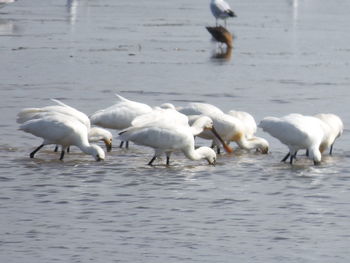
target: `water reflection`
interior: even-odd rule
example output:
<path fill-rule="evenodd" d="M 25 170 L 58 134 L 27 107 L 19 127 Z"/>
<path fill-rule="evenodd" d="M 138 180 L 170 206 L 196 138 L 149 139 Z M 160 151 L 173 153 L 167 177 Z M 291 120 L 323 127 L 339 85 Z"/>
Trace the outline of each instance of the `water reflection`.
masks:
<path fill-rule="evenodd" d="M 231 47 L 223 47 L 219 46 L 213 53 L 211 58 L 225 61 L 229 61 L 231 59 L 232 55 L 233 48 Z"/>
<path fill-rule="evenodd" d="M 292 7 L 292 11 L 294 23 L 295 23 L 298 18 L 298 12 L 299 4 L 299 0 L 287 0 L 288 4 Z"/>
<path fill-rule="evenodd" d="M 233 36 L 225 27 L 221 26 L 216 26 L 214 27 L 206 27 L 206 28 L 213 38 L 213 41 L 215 41 L 219 43 L 217 48 L 215 49 L 213 54 L 212 57 L 214 59 L 230 60 L 231 56 L 232 56 L 233 42 Z"/>
<path fill-rule="evenodd" d="M 293 19 L 296 20 L 298 19 L 298 14 L 299 0 L 293 0 L 292 7 L 293 5 Z"/>
<path fill-rule="evenodd" d="M 0 19 L 0 35 L 10 35 L 18 31 L 18 28 L 12 20 L 2 19 Z"/>
<path fill-rule="evenodd" d="M 72 26 L 73 25 L 76 23 L 77 17 L 78 1 L 76 0 L 67 0 L 67 5 L 66 3 L 67 9 L 67 11 L 69 15 L 69 22 Z"/>

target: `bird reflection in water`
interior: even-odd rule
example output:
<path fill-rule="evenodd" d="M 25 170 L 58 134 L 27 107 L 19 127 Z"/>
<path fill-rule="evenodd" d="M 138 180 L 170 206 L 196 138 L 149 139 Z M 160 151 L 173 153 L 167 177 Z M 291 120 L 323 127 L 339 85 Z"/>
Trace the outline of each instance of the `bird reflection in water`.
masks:
<path fill-rule="evenodd" d="M 206 27 L 206 28 L 211 35 L 212 35 L 213 39 L 219 43 L 219 45 L 214 52 L 212 58 L 219 59 L 229 60 L 230 59 L 232 55 L 233 43 L 233 37 L 232 35 L 225 27 L 221 26 L 216 26 L 214 27 Z"/>
<path fill-rule="evenodd" d="M 68 16 L 68 20 L 71 25 L 74 25 L 77 19 L 77 15 L 78 3 L 76 0 L 67 0 L 66 6 L 67 8 Z"/>

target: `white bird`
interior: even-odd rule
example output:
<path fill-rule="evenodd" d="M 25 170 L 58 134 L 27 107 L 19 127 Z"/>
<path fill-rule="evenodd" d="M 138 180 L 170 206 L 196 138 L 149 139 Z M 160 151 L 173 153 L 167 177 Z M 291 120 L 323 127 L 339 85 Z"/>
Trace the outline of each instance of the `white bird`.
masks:
<path fill-rule="evenodd" d="M 165 153 L 167 157 L 167 165 L 169 165 L 170 155 L 173 151 L 182 151 L 188 159 L 195 160 L 206 159 L 211 164 L 215 164 L 216 160 L 216 154 L 210 147 L 201 147 L 195 150 L 194 139 L 194 135 L 200 132 L 204 129 L 213 129 L 213 123 L 211 119 L 205 116 L 199 119 L 190 127 L 188 123 L 188 118 L 175 110 L 169 109 L 164 110 L 160 109 L 138 117 L 132 122 L 132 126 L 121 132 L 119 134 L 122 140 L 130 140 L 137 144 L 154 148 L 154 155 L 148 164 L 151 165 L 155 159 Z"/>
<path fill-rule="evenodd" d="M 112 149 L 112 144 L 113 136 L 111 132 L 105 129 L 98 127 L 91 127 L 88 133 L 88 138 L 89 142 L 94 142 L 103 141 L 105 144 L 107 152 L 110 152 Z"/>
<path fill-rule="evenodd" d="M 329 127 L 328 132 L 325 137 L 324 141 L 321 144 L 320 149 L 321 153 L 325 150 L 329 148 L 329 154 L 332 155 L 333 147 L 335 140 L 341 136 L 343 132 L 344 126 L 342 121 L 339 116 L 338 116 L 334 114 L 318 114 L 314 117 L 318 118 L 326 123 Z"/>
<path fill-rule="evenodd" d="M 269 144 L 267 140 L 263 138 L 254 135 L 257 131 L 257 125 L 255 120 L 253 116 L 247 112 L 230 110 L 227 114 L 234 117 L 238 118 L 242 122 L 244 130 L 244 134 L 248 141 L 255 141 L 256 144 L 261 144 L 260 149 L 258 146 L 258 149 L 264 150 L 264 149 L 268 150 L 269 146 Z"/>
<path fill-rule="evenodd" d="M 325 123 L 316 117 L 308 116 L 304 116 L 300 114 L 290 114 L 281 118 L 273 117 L 266 117 L 259 123 L 259 127 L 272 136 L 278 139 L 282 143 L 286 145 L 289 149 L 289 154 L 281 160 L 284 161 L 290 156 L 290 163 L 292 164 L 298 150 L 303 149 L 307 149 L 309 152 L 309 158 L 313 160 L 315 165 L 321 163 L 321 157 L 320 146 L 326 135 L 327 128 Z"/>
<path fill-rule="evenodd" d="M 86 126 L 88 130 L 89 140 L 91 142 L 95 142 L 97 137 L 105 143 L 106 148 L 109 153 L 112 148 L 112 135 L 109 131 L 99 128 L 91 128 L 90 120 L 86 114 L 60 101 L 55 99 L 50 99 L 59 105 L 48 106 L 40 108 L 27 108 L 23 109 L 18 113 L 17 118 L 17 123 L 23 123 L 27 121 L 32 119 L 41 118 L 41 114 L 52 113 L 58 113 L 66 115 L 72 117 L 76 119 Z"/>
<path fill-rule="evenodd" d="M 254 135 L 257 131 L 257 127 L 256 122 L 253 116 L 247 112 L 241 111 L 230 110 L 230 111 L 226 113 L 231 116 L 235 117 L 241 120 L 244 125 L 245 136 L 248 138 L 250 138 L 254 136 Z"/>
<path fill-rule="evenodd" d="M 226 19 L 229 17 L 236 17 L 236 14 L 233 12 L 228 3 L 223 0 L 211 0 L 210 4 L 210 8 L 213 15 L 216 19 L 216 26 L 218 26 L 218 19 L 221 19 L 225 21 L 225 28 L 226 26 Z"/>
<path fill-rule="evenodd" d="M 224 113 L 220 109 L 213 105 L 205 103 L 189 103 L 187 106 L 177 109 L 182 113 L 186 115 L 204 115 L 209 117 L 213 120 L 214 126 L 216 130 L 222 139 L 227 143 L 233 141 L 237 143 L 240 148 L 248 150 L 252 149 L 256 149 L 263 153 L 267 153 L 269 148 L 268 142 L 264 139 L 252 136 L 246 136 L 246 127 L 242 121 L 238 118 Z M 219 143 L 215 137 L 211 134 L 205 131 L 198 135 L 198 136 L 205 139 L 213 140 L 213 146 L 219 146 Z M 219 147 L 218 150 L 219 153 Z"/>
<path fill-rule="evenodd" d="M 84 152 L 93 156 L 97 162 L 105 158 L 105 153 L 99 146 L 92 144 L 90 146 L 88 139 L 88 130 L 86 126 L 73 117 L 59 113 L 51 113 L 49 112 L 45 114 L 41 114 L 41 117 L 28 120 L 20 125 L 19 129 L 32 134 L 35 136 L 43 138 L 42 144 L 30 153 L 30 158 L 34 158 L 34 155 L 45 145 L 51 144 L 62 145 L 62 150 L 60 160 L 63 160 L 64 154 L 67 147 L 74 145 L 80 148 Z"/>
<path fill-rule="evenodd" d="M 343 132 L 343 123 L 341 119 L 337 115 L 333 114 L 316 114 L 318 115 L 314 115 L 314 117 L 318 118 L 326 124 L 326 126 L 322 126 L 324 130 L 324 136 L 319 149 L 321 153 L 322 154 L 325 150 L 329 148 L 330 149 L 329 154 L 332 155 L 333 146 L 335 141 L 338 137 L 340 137 Z M 289 153 L 281 160 L 283 161 L 287 160 L 287 159 L 290 155 L 290 153 Z M 310 155 L 309 154 L 308 149 L 306 152 L 306 156 Z"/>
<path fill-rule="evenodd" d="M 90 129 L 91 125 L 88 116 L 84 113 L 75 109 L 75 108 L 71 107 L 56 99 L 50 99 L 59 105 L 44 106 L 46 107 L 38 108 L 26 108 L 20 111 L 17 116 L 17 123 L 23 123 L 31 119 L 36 118 L 40 115 L 40 113 L 52 112 L 56 112 L 70 116 L 75 118 L 83 124 L 89 129 Z"/>
<path fill-rule="evenodd" d="M 187 116 L 174 109 L 170 108 L 165 109 L 157 107 L 152 112 L 139 116 L 132 121 L 132 127 L 141 127 L 153 125 L 157 126 L 161 125 L 172 126 L 187 126 L 191 124 L 190 128 L 194 137 L 200 134 L 204 131 L 210 131 L 214 136 L 223 146 L 225 150 L 230 153 L 233 151 L 231 147 L 227 145 L 218 133 L 215 128 L 212 119 L 207 116 L 201 115 Z"/>
<path fill-rule="evenodd" d="M 116 93 L 117 102 L 113 105 L 105 109 L 100 110 L 90 115 L 90 120 L 92 124 L 105 128 L 120 130 L 125 129 L 131 126 L 131 122 L 138 116 L 147 113 L 151 112 L 153 109 L 149 106 L 147 104 L 141 103 L 134 101 L 129 100 L 117 94 Z M 120 147 L 124 146 L 122 140 Z M 127 142 L 126 147 L 129 146 Z"/>

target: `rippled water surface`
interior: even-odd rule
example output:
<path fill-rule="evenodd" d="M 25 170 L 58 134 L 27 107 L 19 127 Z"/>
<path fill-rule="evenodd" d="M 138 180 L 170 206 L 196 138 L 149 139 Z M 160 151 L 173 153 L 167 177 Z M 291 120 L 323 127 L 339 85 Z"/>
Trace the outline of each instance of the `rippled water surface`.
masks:
<path fill-rule="evenodd" d="M 205 27 L 215 22 L 209 10 L 209 1 L 113 0 L 19 1 L 0 8 L 0 93 L 1 99 L 0 132 L 0 214 L 0 262 L 271 262 L 348 262 L 350 238 L 350 163 L 349 113 L 350 59 L 350 4 L 346 1 L 267 0 L 228 1 L 239 16 L 228 23 L 228 28 L 235 35 L 233 52 L 220 59 L 216 58 L 217 49 Z M 169 168 L 160 159 L 153 168 L 146 165 L 152 155 L 152 150 L 133 145 L 127 150 L 118 148 L 117 132 L 114 132 L 115 146 L 104 162 L 97 162 L 74 147 L 62 163 L 49 145 L 38 153 L 35 159 L 30 159 L 29 154 L 42 140 L 17 130 L 16 115 L 22 107 L 38 107 L 50 105 L 49 98 L 57 98 L 89 114 L 113 104 L 114 93 L 155 106 L 165 102 L 183 106 L 190 101 L 207 102 L 218 106 L 225 111 L 236 109 L 250 112 L 257 121 L 268 115 L 280 116 L 293 112 L 308 114 L 327 112 L 338 114 L 343 120 L 346 128 L 342 137 L 336 142 L 333 156 L 325 155 L 321 166 L 315 166 L 301 155 L 295 165 L 279 163 L 287 148 L 261 130 L 257 133 L 270 142 L 271 153 L 266 155 L 238 150 L 232 155 L 219 155 L 217 166 L 208 166 L 204 161 L 189 161 L 180 153 L 173 155 Z M 197 140 L 201 146 L 209 143 L 203 140 Z"/>

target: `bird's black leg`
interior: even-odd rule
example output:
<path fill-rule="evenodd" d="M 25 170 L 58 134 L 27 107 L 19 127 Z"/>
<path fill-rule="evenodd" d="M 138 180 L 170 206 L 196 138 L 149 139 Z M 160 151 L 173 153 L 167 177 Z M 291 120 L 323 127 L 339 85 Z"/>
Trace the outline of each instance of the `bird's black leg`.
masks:
<path fill-rule="evenodd" d="M 309 150 L 307 148 L 306 153 L 307 158 L 309 155 Z"/>
<path fill-rule="evenodd" d="M 293 153 L 295 154 L 290 154 L 290 164 L 293 164 L 293 159 L 296 159 L 296 156 L 297 152 Z"/>
<path fill-rule="evenodd" d="M 334 144 L 333 143 L 330 147 L 330 149 L 329 154 L 332 155 L 333 147 Z"/>
<path fill-rule="evenodd" d="M 293 164 L 293 160 L 295 157 L 295 155 L 290 153 L 290 164 Z"/>
<path fill-rule="evenodd" d="M 62 161 L 64 157 L 65 152 L 66 151 L 62 149 L 60 157 L 59 161 L 60 159 Z"/>
<path fill-rule="evenodd" d="M 54 151 L 54 152 L 58 152 L 58 145 L 56 145 Z"/>
<path fill-rule="evenodd" d="M 68 145 L 67 149 L 67 153 L 71 152 L 70 151 L 70 147 Z"/>
<path fill-rule="evenodd" d="M 129 147 L 129 141 L 126 141 L 125 148 L 128 149 Z"/>
<path fill-rule="evenodd" d="M 166 165 L 169 166 L 170 164 L 170 154 L 166 154 Z"/>
<path fill-rule="evenodd" d="M 152 156 L 154 157 L 149 161 L 148 165 L 152 165 L 152 164 L 157 157 L 156 156 Z"/>
<path fill-rule="evenodd" d="M 121 141 L 120 146 L 118 147 L 122 148 L 124 143 L 124 141 Z"/>
<path fill-rule="evenodd" d="M 296 158 L 297 154 L 297 150 L 293 155 L 294 160 L 297 160 L 297 156 Z"/>
<path fill-rule="evenodd" d="M 30 153 L 30 158 L 34 158 L 34 156 L 36 153 L 37 152 L 45 145 L 43 144 L 40 145 L 40 146 L 36 148 L 33 152 Z"/>
<path fill-rule="evenodd" d="M 281 162 L 285 162 L 288 158 L 290 156 L 290 152 L 288 152 L 285 156 L 281 161 Z"/>

